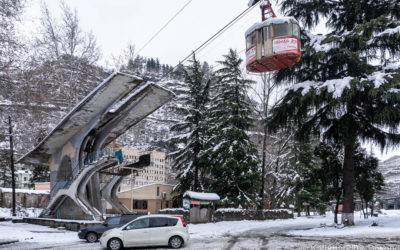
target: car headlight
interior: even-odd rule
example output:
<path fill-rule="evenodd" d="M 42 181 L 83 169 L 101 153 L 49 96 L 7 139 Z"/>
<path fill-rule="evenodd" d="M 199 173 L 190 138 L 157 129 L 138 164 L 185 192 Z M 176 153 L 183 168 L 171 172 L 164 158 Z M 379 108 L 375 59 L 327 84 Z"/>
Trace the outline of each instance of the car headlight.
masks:
<path fill-rule="evenodd" d="M 105 231 L 102 235 L 102 237 L 107 235 L 108 234 L 113 230 L 112 229 Z"/>

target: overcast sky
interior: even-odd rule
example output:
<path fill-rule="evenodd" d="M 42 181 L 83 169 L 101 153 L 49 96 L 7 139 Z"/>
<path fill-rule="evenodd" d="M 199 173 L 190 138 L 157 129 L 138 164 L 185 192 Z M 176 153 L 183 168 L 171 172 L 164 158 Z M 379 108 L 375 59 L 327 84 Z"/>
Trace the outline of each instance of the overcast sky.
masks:
<path fill-rule="evenodd" d="M 133 43 L 138 51 L 160 28 L 190 0 L 64 0 L 70 8 L 77 10 L 81 27 L 86 32 L 92 31 L 95 36 L 102 52 L 101 64 L 108 66 L 112 65 L 112 56 L 119 56 L 129 43 Z M 141 56 L 159 58 L 161 63 L 167 63 L 174 66 L 235 17 L 247 8 L 248 0 L 192 0 L 188 6 L 140 53 Z M 245 43 L 244 34 L 246 30 L 256 22 L 261 22 L 261 16 L 260 7 L 256 7 L 205 49 L 197 55 L 197 59 L 213 64 L 228 52 L 229 48 L 237 49 L 244 60 L 245 56 Z M 27 0 L 27 10 L 24 16 L 24 26 L 28 33 L 34 33 L 39 21 L 41 3 L 45 3 L 54 17 L 60 17 L 59 0 Z M 378 149 L 374 148 L 375 155 L 381 159 L 386 159 L 395 154 L 399 153 L 399 149 L 382 154 Z M 324 25 L 320 25 L 314 32 L 319 33 L 326 33 Z M 281 15 L 275 1 L 273 0 L 274 8 L 278 15 Z M 365 147 L 370 151 L 370 146 Z"/>
<path fill-rule="evenodd" d="M 133 43 L 138 50 L 176 13 L 190 0 L 70 0 L 66 0 L 67 5 L 78 11 L 81 26 L 84 31 L 92 31 L 96 37 L 103 53 L 102 62 L 110 59 L 112 55 L 119 55 L 129 42 Z M 162 63 L 175 65 L 236 16 L 247 8 L 248 0 L 192 0 L 190 4 L 139 54 L 145 57 L 158 57 Z M 261 20 L 260 8 L 256 6 L 253 10 L 198 55 L 198 59 L 212 63 L 219 59 L 231 48 L 237 49 L 244 56 L 245 41 L 244 36 L 246 29 L 256 22 Z M 56 17 L 60 15 L 59 1 L 51 0 L 29 0 L 25 19 L 29 27 L 34 27 L 40 16 L 40 6 L 42 2 L 47 4 L 52 14 Z"/>

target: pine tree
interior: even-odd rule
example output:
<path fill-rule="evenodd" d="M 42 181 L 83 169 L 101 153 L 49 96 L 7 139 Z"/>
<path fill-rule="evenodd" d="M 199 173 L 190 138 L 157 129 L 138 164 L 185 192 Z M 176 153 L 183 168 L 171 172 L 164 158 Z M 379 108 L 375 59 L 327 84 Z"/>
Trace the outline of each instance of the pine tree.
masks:
<path fill-rule="evenodd" d="M 169 155 L 173 160 L 172 167 L 178 174 L 177 177 L 179 184 L 174 188 L 174 192 L 178 194 L 176 197 L 180 199 L 184 192 L 189 190 L 196 191 L 204 191 L 206 183 L 203 182 L 202 177 L 208 167 L 199 153 L 204 149 L 205 133 L 207 125 L 205 122 L 206 106 L 209 100 L 209 92 L 210 80 L 204 79 L 204 74 L 201 70 L 200 62 L 198 62 L 193 54 L 192 64 L 183 70 L 186 76 L 185 81 L 188 86 L 188 92 L 183 101 L 183 105 L 175 108 L 184 117 L 184 121 L 175 125 L 170 129 L 178 134 L 169 141 L 177 150 Z"/>
<path fill-rule="evenodd" d="M 218 63 L 222 66 L 216 73 L 218 78 L 215 88 L 216 93 L 211 103 L 209 124 L 212 124 L 211 134 L 208 143 L 206 154 L 212 168 L 211 167 L 210 191 L 214 192 L 223 197 L 224 201 L 228 204 L 237 206 L 240 205 L 245 206 L 254 205 L 259 180 L 257 151 L 246 132 L 253 126 L 252 111 L 246 95 L 247 90 L 252 81 L 244 79 L 240 68 L 241 60 L 235 51 L 231 49 L 228 54 L 224 56 L 225 60 Z"/>
<path fill-rule="evenodd" d="M 344 191 L 342 220 L 345 225 L 354 225 L 354 193 L 354 147 L 357 140 L 370 141 L 378 144 L 383 148 L 393 145 L 397 145 L 400 141 L 400 136 L 398 132 L 398 125 L 400 121 L 400 67 L 398 63 L 400 52 L 400 2 L 393 0 L 372 1 L 362 0 L 341 0 L 335 1 L 323 0 L 301 1 L 286 0 L 281 3 L 286 15 L 293 16 L 303 23 L 305 27 L 311 29 L 320 22 L 320 17 L 325 17 L 327 21 L 327 26 L 332 32 L 326 35 L 313 35 L 307 31 L 302 33 L 303 53 L 301 62 L 277 73 L 277 80 L 281 82 L 287 80 L 296 84 L 287 93 L 279 105 L 272 112 L 269 126 L 277 128 L 286 124 L 293 119 L 300 121 L 310 116 L 305 123 L 299 127 L 299 136 L 303 135 L 313 131 L 321 133 L 325 139 L 342 143 L 344 151 L 343 187 Z"/>

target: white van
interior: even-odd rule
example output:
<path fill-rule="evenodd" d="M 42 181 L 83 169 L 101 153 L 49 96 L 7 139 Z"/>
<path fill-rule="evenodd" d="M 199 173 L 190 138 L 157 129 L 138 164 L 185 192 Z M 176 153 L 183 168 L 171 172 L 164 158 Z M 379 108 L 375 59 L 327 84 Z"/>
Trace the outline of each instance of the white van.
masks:
<path fill-rule="evenodd" d="M 168 215 L 149 215 L 145 216 L 142 216 L 130 222 L 119 228 L 114 228 L 103 233 L 100 239 L 100 243 L 102 247 L 107 247 L 108 249 L 115 250 L 125 247 L 163 246 L 169 246 L 173 248 L 179 248 L 189 240 L 189 235 L 188 228 L 182 216 Z"/>

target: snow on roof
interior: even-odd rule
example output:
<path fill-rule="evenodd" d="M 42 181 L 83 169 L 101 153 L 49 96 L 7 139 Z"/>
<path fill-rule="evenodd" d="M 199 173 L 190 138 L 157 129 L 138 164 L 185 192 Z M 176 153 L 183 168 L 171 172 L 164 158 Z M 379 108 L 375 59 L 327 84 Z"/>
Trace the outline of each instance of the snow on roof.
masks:
<path fill-rule="evenodd" d="M 290 17 L 279 17 L 269 18 L 266 20 L 260 23 L 256 23 L 248 29 L 245 33 L 246 38 L 250 33 L 251 33 L 256 30 L 269 25 L 274 24 L 290 23 L 290 22 L 294 23 L 298 23 L 296 19 L 294 17 L 288 16 Z"/>
<path fill-rule="evenodd" d="M 183 195 L 183 197 L 187 197 L 198 200 L 204 200 L 211 201 L 220 200 L 220 197 L 215 193 L 205 193 L 189 191 L 186 191 Z"/>
<path fill-rule="evenodd" d="M 16 194 L 17 193 L 21 193 L 36 194 L 48 194 L 51 192 L 47 190 L 39 190 L 23 189 L 15 189 Z M 12 188 L 0 188 L 0 191 L 6 193 L 12 192 Z"/>

